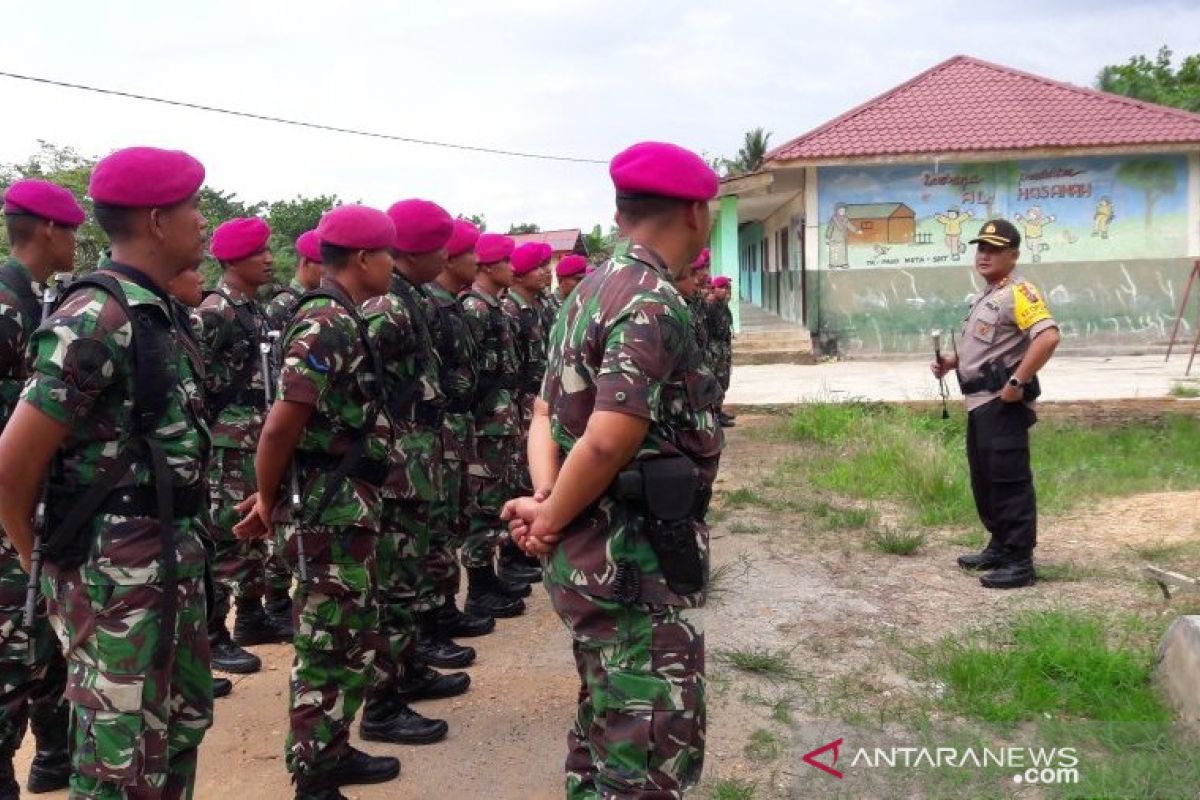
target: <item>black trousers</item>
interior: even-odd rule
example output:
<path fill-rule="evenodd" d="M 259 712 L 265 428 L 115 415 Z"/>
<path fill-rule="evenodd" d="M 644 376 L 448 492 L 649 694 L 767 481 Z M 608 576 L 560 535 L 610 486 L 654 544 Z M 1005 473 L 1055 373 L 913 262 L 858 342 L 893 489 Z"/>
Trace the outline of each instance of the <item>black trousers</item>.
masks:
<path fill-rule="evenodd" d="M 969 412 L 967 426 L 967 451 L 972 489 L 978 514 L 985 528 L 991 536 L 988 548 L 1015 557 L 1030 557 L 1036 544 L 1037 521 L 1035 492 L 1030 464 L 1029 429 L 1036 421 L 1036 413 L 1024 403 L 1006 403 L 998 398 Z"/>

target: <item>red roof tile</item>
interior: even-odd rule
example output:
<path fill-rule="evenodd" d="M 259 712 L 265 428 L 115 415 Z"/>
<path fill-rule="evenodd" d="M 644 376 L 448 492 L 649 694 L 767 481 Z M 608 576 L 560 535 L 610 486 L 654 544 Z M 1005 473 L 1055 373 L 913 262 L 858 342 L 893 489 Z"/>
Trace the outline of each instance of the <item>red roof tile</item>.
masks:
<path fill-rule="evenodd" d="M 554 253 L 561 253 L 573 251 L 581 238 L 581 229 L 563 229 L 527 234 L 517 234 L 512 236 L 517 245 L 533 242 L 550 244 Z"/>
<path fill-rule="evenodd" d="M 1200 115 L 1051 80 L 960 54 L 768 153 L 766 161 L 814 160 L 911 154 L 926 154 L 1051 148 L 1200 143 Z"/>

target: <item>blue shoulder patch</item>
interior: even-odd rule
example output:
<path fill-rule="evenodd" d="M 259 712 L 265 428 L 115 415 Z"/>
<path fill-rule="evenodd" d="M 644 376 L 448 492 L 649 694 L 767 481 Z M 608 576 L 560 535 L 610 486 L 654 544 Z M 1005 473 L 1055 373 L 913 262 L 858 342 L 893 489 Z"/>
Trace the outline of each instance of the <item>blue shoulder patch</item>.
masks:
<path fill-rule="evenodd" d="M 321 362 L 316 359 L 314 355 L 310 353 L 307 357 L 307 362 L 310 367 L 321 374 L 327 374 L 331 369 L 330 365 Z"/>

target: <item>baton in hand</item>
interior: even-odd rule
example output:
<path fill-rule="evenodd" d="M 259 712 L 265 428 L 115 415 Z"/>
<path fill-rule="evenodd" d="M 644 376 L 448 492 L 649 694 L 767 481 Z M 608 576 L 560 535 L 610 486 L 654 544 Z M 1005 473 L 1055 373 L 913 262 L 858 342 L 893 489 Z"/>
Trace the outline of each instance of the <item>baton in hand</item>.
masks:
<path fill-rule="evenodd" d="M 944 374 L 939 379 L 939 388 L 942 404 L 942 420 L 949 419 L 948 404 L 949 393 Z M 934 330 L 931 335 L 936 362 L 940 367 L 942 362 L 941 347 L 941 330 Z"/>

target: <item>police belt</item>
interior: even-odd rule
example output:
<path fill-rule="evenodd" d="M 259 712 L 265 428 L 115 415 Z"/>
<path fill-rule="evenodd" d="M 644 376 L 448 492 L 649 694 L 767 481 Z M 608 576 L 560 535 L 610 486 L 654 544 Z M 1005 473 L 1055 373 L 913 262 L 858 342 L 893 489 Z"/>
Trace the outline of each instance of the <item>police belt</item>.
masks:
<path fill-rule="evenodd" d="M 390 462 L 385 459 L 374 459 L 363 457 L 356 460 L 346 473 L 346 477 L 362 481 L 378 488 L 385 484 L 390 470 Z M 330 454 L 303 452 L 297 452 L 296 461 L 299 468 L 305 472 L 316 471 L 333 475 L 340 467 L 344 458 L 342 454 Z"/>
<path fill-rule="evenodd" d="M 997 392 L 1001 391 L 1015 372 L 1017 365 L 1006 367 L 998 362 L 987 362 L 981 369 L 981 375 L 973 379 L 964 381 L 960 374 L 956 373 L 960 390 L 963 395 Z M 1033 379 L 1029 381 L 1024 390 L 1024 397 L 1030 400 L 1034 399 L 1040 395 L 1041 390 L 1039 378 L 1035 375 Z"/>
<path fill-rule="evenodd" d="M 155 487 L 149 486 L 133 487 L 121 487 L 113 490 L 97 506 L 94 514 L 119 516 L 128 518 L 141 517 L 157 518 L 158 505 Z M 173 488 L 172 508 L 176 519 L 200 516 L 207 507 L 209 499 L 208 487 L 203 483 L 198 482 L 191 485 Z M 48 490 L 48 508 L 67 509 L 82 497 L 88 487 L 71 489 L 51 485 Z"/>

